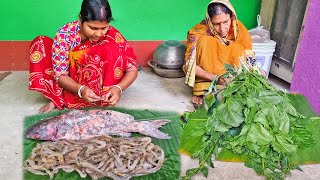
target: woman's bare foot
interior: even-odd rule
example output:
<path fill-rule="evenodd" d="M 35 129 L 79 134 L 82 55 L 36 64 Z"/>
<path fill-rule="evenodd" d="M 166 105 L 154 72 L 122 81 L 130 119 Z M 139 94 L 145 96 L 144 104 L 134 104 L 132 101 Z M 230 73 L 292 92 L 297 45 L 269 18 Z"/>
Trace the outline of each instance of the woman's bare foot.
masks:
<path fill-rule="evenodd" d="M 48 113 L 55 109 L 55 106 L 53 102 L 52 101 L 47 104 L 43 106 L 39 109 L 39 113 L 44 113 L 42 114 Z"/>
<path fill-rule="evenodd" d="M 203 103 L 203 96 L 196 96 L 195 94 L 192 98 L 192 103 L 195 109 L 199 108 Z"/>

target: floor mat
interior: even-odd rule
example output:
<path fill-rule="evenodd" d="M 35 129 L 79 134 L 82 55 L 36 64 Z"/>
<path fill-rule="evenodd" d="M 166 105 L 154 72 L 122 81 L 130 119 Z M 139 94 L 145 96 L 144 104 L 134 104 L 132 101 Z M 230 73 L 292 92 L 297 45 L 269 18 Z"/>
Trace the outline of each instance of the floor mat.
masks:
<path fill-rule="evenodd" d="M 153 174 L 148 175 L 139 177 L 133 177 L 132 179 L 146 180 L 153 179 L 178 179 L 180 172 L 181 165 L 180 161 L 180 157 L 177 151 L 179 145 L 179 141 L 181 133 L 181 128 L 179 124 L 180 116 L 178 113 L 174 112 L 155 111 L 149 110 L 131 110 L 119 108 L 103 108 L 106 109 L 117 110 L 117 111 L 129 114 L 134 116 L 137 121 L 147 120 L 162 119 L 168 119 L 172 122 L 168 124 L 161 128 L 160 130 L 170 135 L 172 138 L 168 140 L 163 140 L 152 138 L 152 142 L 160 146 L 164 150 L 165 154 L 166 160 L 163 166 L 160 170 Z M 24 121 L 24 134 L 27 128 L 38 122 L 42 119 L 50 117 L 59 115 L 68 111 L 55 111 L 48 114 L 43 115 L 41 114 L 33 116 L 26 117 Z M 24 162 L 29 156 L 32 150 L 36 145 L 40 141 L 27 139 L 24 135 L 23 139 L 23 150 L 24 154 L 23 157 Z M 81 178 L 76 172 L 68 173 L 64 172 L 60 170 L 54 177 L 55 180 L 62 179 L 75 180 L 92 179 L 89 177 L 85 178 Z M 24 172 L 24 179 L 29 180 L 36 180 L 49 179 L 49 176 L 43 176 L 35 175 L 29 172 Z M 102 178 L 105 179 L 110 179 L 108 178 Z"/>

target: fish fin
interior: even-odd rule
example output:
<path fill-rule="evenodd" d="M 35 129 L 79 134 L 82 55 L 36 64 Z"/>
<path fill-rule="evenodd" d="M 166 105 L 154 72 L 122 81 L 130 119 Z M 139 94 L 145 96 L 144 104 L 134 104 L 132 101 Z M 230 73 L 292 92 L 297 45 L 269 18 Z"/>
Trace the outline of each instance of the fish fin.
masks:
<path fill-rule="evenodd" d="M 142 121 L 144 122 L 140 122 L 143 126 L 143 130 L 139 131 L 139 133 L 152 137 L 160 139 L 170 139 L 171 137 L 169 135 L 162 132 L 158 129 L 160 127 L 156 126 L 160 124 L 155 125 L 155 124 L 151 122 L 153 121 Z"/>

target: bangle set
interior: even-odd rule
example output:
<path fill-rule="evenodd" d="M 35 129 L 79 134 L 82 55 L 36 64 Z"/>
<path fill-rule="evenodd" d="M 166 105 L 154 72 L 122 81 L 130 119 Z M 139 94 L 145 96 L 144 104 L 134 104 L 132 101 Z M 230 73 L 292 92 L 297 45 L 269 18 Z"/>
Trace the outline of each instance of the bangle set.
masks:
<path fill-rule="evenodd" d="M 79 87 L 81 88 L 78 89 L 78 95 L 80 98 L 84 98 L 82 96 L 82 90 L 86 87 L 83 85 Z"/>
<path fill-rule="evenodd" d="M 120 94 L 122 94 L 123 90 L 122 89 L 119 85 L 114 85 L 111 87 L 115 87 L 119 89 L 120 90 Z"/>

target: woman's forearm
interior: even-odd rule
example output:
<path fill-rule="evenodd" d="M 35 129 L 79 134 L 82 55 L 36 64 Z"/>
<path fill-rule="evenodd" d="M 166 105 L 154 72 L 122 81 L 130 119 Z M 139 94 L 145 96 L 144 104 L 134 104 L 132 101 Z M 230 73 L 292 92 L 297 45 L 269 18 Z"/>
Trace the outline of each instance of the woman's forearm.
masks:
<path fill-rule="evenodd" d="M 66 76 L 61 76 L 58 81 L 58 84 L 64 89 L 74 94 L 77 94 L 77 92 L 81 86 L 82 85 L 78 83 L 71 78 L 72 77 Z M 137 69 L 125 73 L 123 78 L 122 79 L 117 85 L 121 87 L 122 90 L 124 90 L 130 86 L 135 80 L 137 77 L 138 71 Z"/>
<path fill-rule="evenodd" d="M 213 80 L 216 76 L 213 74 L 206 71 L 199 66 L 197 64 L 196 69 L 196 77 L 199 77 L 210 81 L 214 81 Z"/>
<path fill-rule="evenodd" d="M 138 69 L 133 70 L 128 72 L 125 72 L 124 77 L 122 79 L 117 85 L 121 87 L 122 90 L 124 90 L 128 88 L 136 79 L 138 74 Z"/>
<path fill-rule="evenodd" d="M 59 81 L 58 79 L 58 84 L 64 89 L 74 94 L 77 94 L 77 92 L 81 86 L 82 85 L 78 83 L 71 78 L 72 77 L 66 76 L 60 76 Z"/>

